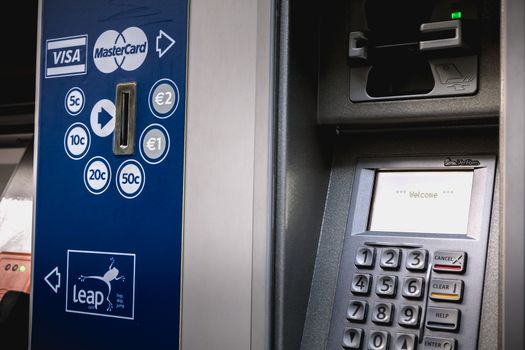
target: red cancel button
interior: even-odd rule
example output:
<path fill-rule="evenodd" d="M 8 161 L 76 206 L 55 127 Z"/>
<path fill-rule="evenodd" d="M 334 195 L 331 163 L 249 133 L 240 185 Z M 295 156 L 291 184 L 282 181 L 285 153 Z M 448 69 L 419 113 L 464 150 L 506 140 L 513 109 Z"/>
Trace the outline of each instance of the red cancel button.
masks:
<path fill-rule="evenodd" d="M 443 251 L 437 251 L 434 253 L 433 266 L 433 270 L 439 272 L 462 273 L 466 270 L 467 255 L 465 252 Z"/>

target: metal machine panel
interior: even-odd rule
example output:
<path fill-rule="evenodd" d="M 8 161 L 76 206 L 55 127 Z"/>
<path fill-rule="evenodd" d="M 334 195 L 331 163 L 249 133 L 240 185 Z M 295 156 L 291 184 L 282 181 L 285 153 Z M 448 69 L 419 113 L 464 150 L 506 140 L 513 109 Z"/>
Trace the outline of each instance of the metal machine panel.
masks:
<path fill-rule="evenodd" d="M 182 240 L 188 0 L 129 1 L 125 3 L 103 0 L 84 2 L 50 0 L 42 2 L 40 12 L 40 42 L 37 108 L 36 179 L 31 349 L 60 349 L 179 348 Z"/>

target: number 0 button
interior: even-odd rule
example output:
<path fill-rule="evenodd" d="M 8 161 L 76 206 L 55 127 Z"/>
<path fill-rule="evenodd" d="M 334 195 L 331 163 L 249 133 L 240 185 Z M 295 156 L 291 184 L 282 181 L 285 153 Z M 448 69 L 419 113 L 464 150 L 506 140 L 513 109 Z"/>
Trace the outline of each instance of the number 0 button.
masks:
<path fill-rule="evenodd" d="M 384 249 L 382 252 L 380 260 L 380 264 L 381 268 L 386 269 L 398 269 L 400 264 L 401 253 L 400 249 L 393 249 L 389 248 L 391 249 Z"/>
<path fill-rule="evenodd" d="M 389 337 L 389 333 L 388 333 L 384 331 L 373 331 L 370 335 L 369 341 L 368 344 L 368 349 L 371 350 L 384 350 L 388 349 Z"/>
<path fill-rule="evenodd" d="M 355 265 L 356 267 L 365 268 L 373 268 L 374 264 L 375 256 L 375 248 L 367 247 L 360 247 L 357 251 L 355 261 Z"/>
<path fill-rule="evenodd" d="M 369 274 L 355 274 L 352 280 L 351 291 L 352 293 L 356 294 L 365 295 L 369 293 L 370 289 L 371 282 L 372 276 Z"/>

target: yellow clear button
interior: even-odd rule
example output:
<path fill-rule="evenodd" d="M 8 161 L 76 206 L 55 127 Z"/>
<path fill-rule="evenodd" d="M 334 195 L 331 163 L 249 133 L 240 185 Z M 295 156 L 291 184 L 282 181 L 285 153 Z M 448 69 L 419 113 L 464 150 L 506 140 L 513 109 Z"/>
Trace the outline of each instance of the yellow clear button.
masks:
<path fill-rule="evenodd" d="M 430 283 L 429 289 L 429 293 L 430 299 L 437 301 L 460 302 L 462 299 L 464 285 L 462 280 L 442 279 L 432 279 Z"/>

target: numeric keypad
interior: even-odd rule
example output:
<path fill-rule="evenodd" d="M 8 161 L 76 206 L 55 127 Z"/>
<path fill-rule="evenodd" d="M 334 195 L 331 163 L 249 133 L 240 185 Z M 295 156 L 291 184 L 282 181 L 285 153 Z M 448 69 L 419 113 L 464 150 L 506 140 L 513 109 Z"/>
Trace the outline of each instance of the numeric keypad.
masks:
<path fill-rule="evenodd" d="M 437 307 L 435 303 L 462 303 L 465 285 L 463 279 L 458 277 L 457 273 L 466 271 L 466 253 L 442 251 L 432 253 L 422 248 L 389 247 L 381 245 L 375 246 L 368 244 L 356 248 L 352 257 L 355 267 L 350 279 L 350 299 L 347 304 L 345 329 L 342 341 L 342 349 L 381 350 L 415 350 L 422 346 L 426 349 L 434 343 L 452 349 L 457 345 L 456 339 L 432 337 L 425 333 L 420 343 L 419 337 L 421 328 L 427 331 L 456 332 L 461 328 L 461 308 Z M 425 278 L 431 266 L 434 274 L 429 281 Z M 425 299 L 426 296 L 431 305 L 426 306 Z M 433 265 L 428 264 L 433 258 Z M 441 264 L 436 267 L 436 260 Z M 447 274 L 456 273 L 455 277 Z"/>

